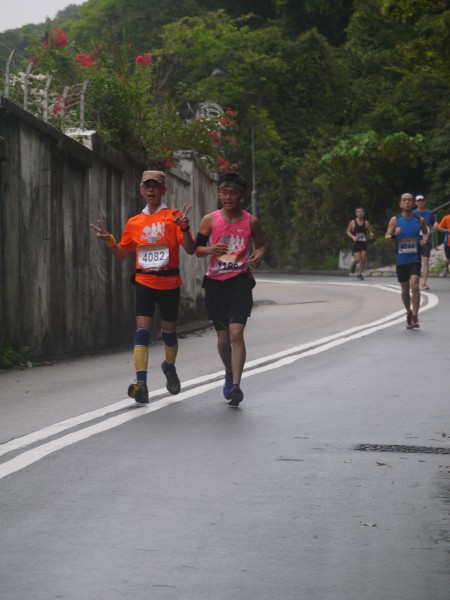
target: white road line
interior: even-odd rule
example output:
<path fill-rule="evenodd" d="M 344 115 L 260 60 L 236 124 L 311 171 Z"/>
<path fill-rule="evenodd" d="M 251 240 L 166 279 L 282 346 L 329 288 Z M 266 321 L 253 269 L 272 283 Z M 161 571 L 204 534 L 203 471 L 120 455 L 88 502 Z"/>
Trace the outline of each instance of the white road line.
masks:
<path fill-rule="evenodd" d="M 115 415 L 101 422 L 73 432 L 29 450 L 10 460 L 0 464 L 0 479 L 20 470 L 63 448 L 165 407 L 199 395 L 223 385 L 223 372 L 222 371 L 183 382 L 184 387 L 193 387 L 175 396 L 166 397 L 156 401 L 147 406 L 139 407 L 128 399 L 64 421 L 0 445 L 0 455 L 26 447 L 69 429 L 122 409 L 133 408 L 121 414 Z M 353 340 L 361 338 L 404 321 L 404 309 L 368 324 L 356 327 L 252 361 L 247 363 L 242 377 L 245 378 L 284 366 L 304 358 L 318 354 Z M 436 306 L 439 301 L 437 295 L 430 293 L 422 293 L 428 301 L 422 312 Z M 260 280 L 261 283 L 302 283 L 281 280 Z M 164 388 L 151 393 L 149 397 L 156 397 L 166 392 Z M 377 285 L 369 287 L 375 287 L 398 293 L 398 289 Z M 362 285 L 356 284 L 329 283 L 328 285 Z"/>
<path fill-rule="evenodd" d="M 136 404 L 129 399 L 125 399 L 112 404 L 57 423 L 26 435 L 9 441 L 0 446 L 0 456 L 36 443 L 63 432 L 115 412 L 126 409 Z M 264 357 L 246 363 L 246 371 L 250 369 L 288 355 L 298 353 L 329 342 L 335 339 L 350 335 L 366 328 L 382 324 L 404 314 L 404 311 L 399 311 L 374 322 L 356 327 L 307 343 Z M 217 372 L 182 382 L 185 388 L 199 385 L 223 378 L 223 371 Z M 150 399 L 167 394 L 166 388 L 161 388 L 149 394 Z M 376 287 L 385 291 L 400 293 L 400 288 L 396 289 L 377 285 L 369 287 Z M 327 285 L 360 285 L 362 284 L 333 282 Z M 308 282 L 294 281 L 281 281 L 285 284 L 304 284 Z M 280 283 L 276 280 L 261 280 L 260 283 Z M 325 282 L 320 282 L 323 286 Z"/>

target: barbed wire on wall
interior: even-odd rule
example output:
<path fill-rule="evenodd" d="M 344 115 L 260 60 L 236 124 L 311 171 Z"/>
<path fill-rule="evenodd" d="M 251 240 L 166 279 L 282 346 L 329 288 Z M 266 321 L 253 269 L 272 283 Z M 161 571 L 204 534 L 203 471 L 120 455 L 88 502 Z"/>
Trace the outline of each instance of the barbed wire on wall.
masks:
<path fill-rule="evenodd" d="M 41 119 L 64 132 L 77 130 L 81 131 L 85 130 L 85 100 L 88 84 L 87 80 L 81 83 L 70 86 L 65 86 L 51 75 L 39 73 L 33 73 L 34 62 L 30 60 L 25 70 L 22 64 L 18 64 L 15 60 L 16 52 L 0 42 L 0 71 L 3 77 L 1 88 L 3 92 L 4 97 Z"/>

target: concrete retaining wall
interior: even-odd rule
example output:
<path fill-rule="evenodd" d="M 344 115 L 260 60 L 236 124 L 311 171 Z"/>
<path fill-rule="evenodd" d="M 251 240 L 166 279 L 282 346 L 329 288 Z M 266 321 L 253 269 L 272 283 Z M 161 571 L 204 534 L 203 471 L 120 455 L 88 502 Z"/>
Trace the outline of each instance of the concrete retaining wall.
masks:
<path fill-rule="evenodd" d="M 367 254 L 367 260 L 366 269 L 374 269 L 394 264 L 396 259 L 396 253 L 393 247 L 386 246 L 386 249 L 369 247 Z M 339 257 L 338 268 L 344 270 L 349 270 L 353 261 L 351 249 L 342 249 L 339 253 Z"/>
<path fill-rule="evenodd" d="M 140 174 L 146 167 L 144 160 L 133 160 L 113 151 L 94 137 L 92 150 L 58 131 L 0 96 L 0 347 L 11 346 L 16 349 L 29 346 L 34 357 L 50 357 L 110 348 L 132 343 L 134 331 L 134 287 L 129 285 L 129 278 L 134 268 L 134 257 L 130 256 L 125 263 L 118 262 L 96 237 L 88 225 L 98 218 L 119 238 L 126 220 L 144 207 L 139 192 Z M 168 174 L 167 204 L 172 207 L 191 204 L 191 227 L 194 233 L 202 216 L 217 207 L 215 179 L 190 152 L 180 152 L 178 166 Z M 204 318 L 201 284 L 206 265 L 204 260 L 188 256 L 181 250 L 181 272 L 184 282 L 179 322 L 184 323 Z"/>

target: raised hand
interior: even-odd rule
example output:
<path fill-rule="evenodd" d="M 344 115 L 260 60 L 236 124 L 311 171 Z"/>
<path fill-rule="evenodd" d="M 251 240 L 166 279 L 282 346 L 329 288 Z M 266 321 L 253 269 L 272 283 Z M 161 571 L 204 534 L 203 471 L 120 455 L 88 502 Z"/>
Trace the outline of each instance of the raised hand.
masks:
<path fill-rule="evenodd" d="M 181 211 L 178 209 L 172 210 L 173 216 L 173 222 L 177 225 L 182 229 L 185 229 L 189 227 L 189 221 L 188 214 L 192 206 L 190 205 L 184 204 Z"/>
<path fill-rule="evenodd" d="M 97 238 L 104 240 L 102 241 L 106 241 L 111 238 L 111 234 L 107 231 L 105 227 L 100 220 L 97 220 L 95 224 L 90 223 L 90 227 L 95 231 Z"/>

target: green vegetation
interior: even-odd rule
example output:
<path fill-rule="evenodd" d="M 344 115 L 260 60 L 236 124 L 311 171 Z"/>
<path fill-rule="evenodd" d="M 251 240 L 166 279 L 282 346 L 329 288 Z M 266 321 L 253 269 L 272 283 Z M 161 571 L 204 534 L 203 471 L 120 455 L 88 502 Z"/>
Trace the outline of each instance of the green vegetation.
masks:
<path fill-rule="evenodd" d="M 430 268 L 430 273 L 438 275 L 442 273 L 444 273 L 443 272 L 445 268 L 445 262 L 442 258 L 442 260 L 439 260 L 434 266 Z"/>
<path fill-rule="evenodd" d="M 11 347 L 0 348 L 0 369 L 8 369 L 14 367 L 18 367 L 23 368 L 32 366 L 30 348 L 26 347 L 23 348 L 18 351 L 13 350 Z"/>
<path fill-rule="evenodd" d="M 347 242 L 344 232 L 356 206 L 362 205 L 378 236 L 382 236 L 389 217 L 398 210 L 398 197 L 404 191 L 427 193 L 430 208 L 446 203 L 450 189 L 450 150 L 447 142 L 450 124 L 450 2 L 437 0 L 170 0 L 90 0 L 79 7 L 70 6 L 53 22 L 0 34 L 0 45 L 17 48 L 23 58 L 35 57 L 34 73 L 53 73 L 56 87 L 89 80 L 87 99 L 87 125 L 98 131 L 106 140 L 131 153 L 146 153 L 149 166 L 171 165 L 174 150 L 192 148 L 212 168 L 225 170 L 237 168 L 252 181 L 251 134 L 255 141 L 255 169 L 260 215 L 269 244 L 268 264 L 280 268 L 324 268 Z M 192 109 L 207 100 L 230 110 L 224 116 L 211 119 L 193 119 Z M 61 117 L 61 101 L 53 97 L 52 118 L 56 125 Z M 66 43 L 56 33 L 63 30 Z"/>

